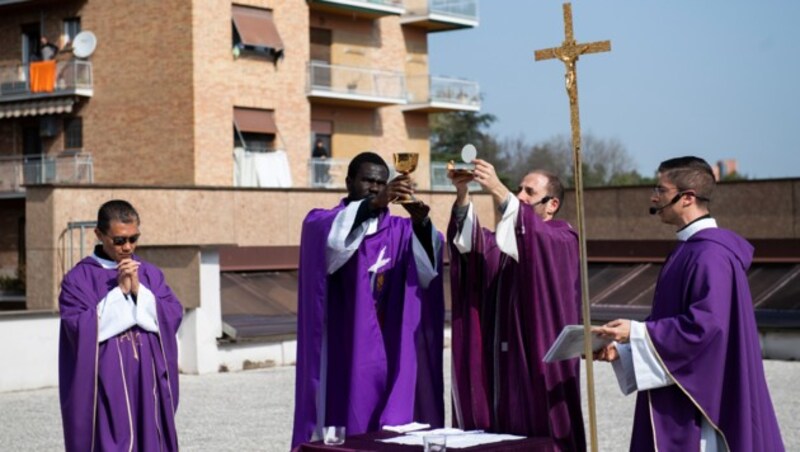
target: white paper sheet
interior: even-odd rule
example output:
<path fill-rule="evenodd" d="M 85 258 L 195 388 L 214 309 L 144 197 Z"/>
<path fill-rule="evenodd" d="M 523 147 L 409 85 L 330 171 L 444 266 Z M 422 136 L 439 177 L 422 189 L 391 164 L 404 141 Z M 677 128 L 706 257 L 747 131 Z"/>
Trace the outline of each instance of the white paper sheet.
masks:
<path fill-rule="evenodd" d="M 460 433 L 453 433 L 447 434 L 447 449 L 464 449 L 468 447 L 479 446 L 483 444 L 499 443 L 501 441 L 514 441 L 526 438 L 523 436 L 509 435 L 503 434 L 478 432 L 480 433 L 465 432 Z M 434 434 L 432 430 L 427 432 L 411 432 L 414 434 L 409 434 L 393 438 L 377 440 L 385 443 L 400 444 L 410 446 L 422 446 L 425 433 L 430 434 Z"/>
<path fill-rule="evenodd" d="M 563 328 L 561 332 L 549 349 L 543 360 L 545 362 L 551 362 L 578 357 L 582 355 L 584 351 L 584 329 L 583 325 L 568 325 Z M 596 351 L 608 344 L 613 340 L 604 338 L 595 333 L 592 333 L 592 350 Z"/>
<path fill-rule="evenodd" d="M 430 424 L 421 423 L 413 422 L 408 424 L 393 426 L 383 426 L 383 430 L 398 433 L 405 433 L 430 428 Z"/>
<path fill-rule="evenodd" d="M 423 446 L 424 442 L 423 438 L 427 435 L 446 435 L 446 448 L 458 449 L 471 447 L 479 445 L 488 444 L 504 441 L 517 440 L 525 439 L 525 437 L 515 435 L 486 433 L 482 431 L 464 431 L 459 429 L 449 428 L 445 428 L 426 431 L 420 431 L 412 432 L 402 436 L 377 441 L 394 444 L 418 446 Z"/>

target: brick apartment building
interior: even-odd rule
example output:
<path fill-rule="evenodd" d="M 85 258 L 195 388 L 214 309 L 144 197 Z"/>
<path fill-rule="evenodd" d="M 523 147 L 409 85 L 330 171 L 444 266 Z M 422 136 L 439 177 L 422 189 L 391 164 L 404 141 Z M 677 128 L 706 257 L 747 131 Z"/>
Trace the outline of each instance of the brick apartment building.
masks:
<path fill-rule="evenodd" d="M 58 286 L 64 273 L 94 245 L 93 222 L 98 205 L 111 198 L 128 198 L 143 215 L 141 255 L 161 266 L 188 311 L 181 339 L 184 371 L 216 371 L 219 365 L 216 341 L 222 334 L 219 288 L 220 256 L 228 249 L 255 252 L 261 268 L 296 252 L 302 218 L 313 207 L 335 204 L 343 193 L 346 164 L 353 155 L 368 149 L 379 153 L 390 162 L 393 152 L 417 152 L 421 158 L 415 176 L 421 190 L 430 189 L 429 115 L 437 111 L 478 111 L 480 96 L 475 82 L 437 77 L 429 73 L 428 34 L 478 26 L 477 0 L 244 0 L 236 2 L 177 0 L 135 3 L 111 0 L 0 0 L 0 275 L 7 280 L 21 271 L 27 287 L 24 295 L 0 291 L 1 310 L 26 310 L 15 319 L 38 331 L 58 330 L 36 323 L 56 320 Z M 44 57 L 42 36 L 61 47 L 53 61 Z M 321 139 L 330 157 L 312 159 L 312 145 Z M 23 377 L 16 383 L 0 382 L 0 389 L 32 384 Z M 429 192 L 423 198 L 433 204 L 446 197 Z M 56 349 L 45 345 L 45 356 Z"/>
<path fill-rule="evenodd" d="M 174 1 L 134 3 L 111 1 L 11 1 L 0 1 L 0 214 L 0 274 L 12 277 L 19 263 L 25 263 L 25 185 L 66 184 L 203 187 L 272 186 L 303 188 L 342 188 L 345 163 L 358 152 L 372 149 L 390 160 L 392 151 L 419 152 L 421 161 L 415 175 L 422 190 L 430 187 L 429 112 L 479 109 L 479 92 L 475 82 L 432 77 L 428 70 L 427 33 L 477 26 L 477 0 L 271 0 L 231 2 Z M 48 91 L 37 90 L 32 81 L 42 35 L 63 48 L 56 58 L 55 81 Z M 75 36 L 84 29 L 96 37 L 92 55 L 79 59 L 74 52 Z M 332 157 L 323 161 L 310 158 L 314 139 L 321 139 Z"/>

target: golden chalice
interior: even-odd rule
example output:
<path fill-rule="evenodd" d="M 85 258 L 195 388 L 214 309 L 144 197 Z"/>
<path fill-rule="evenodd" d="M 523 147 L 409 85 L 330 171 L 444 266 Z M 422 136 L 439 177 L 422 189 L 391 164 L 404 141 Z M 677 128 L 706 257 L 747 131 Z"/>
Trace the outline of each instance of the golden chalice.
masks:
<path fill-rule="evenodd" d="M 418 163 L 419 155 L 418 153 L 410 152 L 402 152 L 400 153 L 394 153 L 393 156 L 395 170 L 400 174 L 407 175 L 415 171 Z M 413 203 L 417 203 L 418 201 L 412 194 L 407 196 L 402 196 L 393 201 L 394 202 L 400 204 Z"/>

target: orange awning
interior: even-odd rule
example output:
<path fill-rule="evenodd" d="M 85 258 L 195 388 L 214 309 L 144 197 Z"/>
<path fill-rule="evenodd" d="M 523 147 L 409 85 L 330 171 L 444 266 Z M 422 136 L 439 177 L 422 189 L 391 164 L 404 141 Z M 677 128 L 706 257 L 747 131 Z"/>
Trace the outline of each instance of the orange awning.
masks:
<path fill-rule="evenodd" d="M 237 5 L 233 5 L 232 14 L 234 24 L 241 38 L 243 44 L 252 46 L 269 48 L 273 49 L 276 53 L 283 51 L 284 47 L 282 41 L 272 18 L 272 13 L 270 10 L 241 6 Z"/>

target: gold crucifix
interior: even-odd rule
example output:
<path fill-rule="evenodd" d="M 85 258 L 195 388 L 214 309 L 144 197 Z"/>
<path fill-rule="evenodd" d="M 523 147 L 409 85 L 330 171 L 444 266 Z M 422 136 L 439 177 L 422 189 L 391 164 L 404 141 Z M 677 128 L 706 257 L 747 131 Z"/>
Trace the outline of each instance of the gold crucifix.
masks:
<path fill-rule="evenodd" d="M 535 51 L 535 60 L 560 59 L 566 66 L 566 88 L 570 104 L 570 109 L 573 151 L 573 170 L 576 200 L 581 272 L 581 286 L 582 308 L 585 338 L 591 338 L 590 302 L 588 280 L 588 270 L 586 244 L 584 210 L 581 151 L 581 134 L 580 129 L 576 64 L 580 56 L 585 54 L 611 51 L 611 41 L 603 41 L 584 44 L 578 44 L 573 35 L 572 12 L 570 3 L 564 3 L 563 12 L 565 28 L 565 39 L 560 47 L 539 50 Z M 592 340 L 584 340 L 584 354 L 586 358 L 586 368 L 591 450 L 598 451 L 592 356 Z"/>

